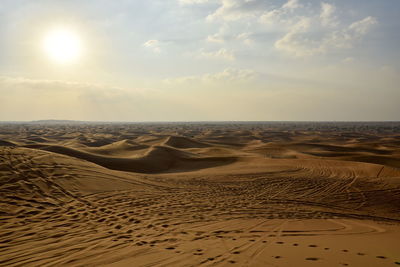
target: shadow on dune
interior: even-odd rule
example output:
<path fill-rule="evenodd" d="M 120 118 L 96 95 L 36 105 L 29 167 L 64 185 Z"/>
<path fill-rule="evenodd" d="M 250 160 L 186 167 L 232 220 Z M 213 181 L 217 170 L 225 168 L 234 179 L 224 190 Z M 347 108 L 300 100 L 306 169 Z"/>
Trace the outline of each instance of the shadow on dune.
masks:
<path fill-rule="evenodd" d="M 210 145 L 185 137 L 175 136 L 170 136 L 165 140 L 164 144 L 175 148 L 201 148 L 210 147 Z"/>
<path fill-rule="evenodd" d="M 351 147 L 331 145 L 318 144 L 308 143 L 300 143 L 296 144 L 293 144 L 285 146 L 299 151 L 303 153 L 327 153 L 327 156 L 329 156 L 328 152 L 329 153 L 354 153 L 359 152 L 372 153 L 382 155 L 389 155 L 393 152 L 384 150 L 362 147 Z"/>
<path fill-rule="evenodd" d="M 18 146 L 12 142 L 7 141 L 5 140 L 1 140 L 0 138 L 0 146 L 4 146 L 15 147 Z"/>
<path fill-rule="evenodd" d="M 93 154 L 62 146 L 54 145 L 40 145 L 27 145 L 23 147 L 33 148 L 69 156 L 85 160 L 113 170 L 143 173 L 177 172 L 190 171 L 226 165 L 236 161 L 236 157 L 201 157 L 197 155 L 169 147 L 161 146 L 154 146 L 148 149 L 146 153 L 139 157 L 115 157 Z"/>
<path fill-rule="evenodd" d="M 362 155 L 357 155 L 353 156 L 350 156 L 342 157 L 341 160 L 353 161 L 371 163 L 378 164 L 382 165 L 396 168 L 400 168 L 400 161 L 399 159 L 386 156 L 363 155 Z"/>

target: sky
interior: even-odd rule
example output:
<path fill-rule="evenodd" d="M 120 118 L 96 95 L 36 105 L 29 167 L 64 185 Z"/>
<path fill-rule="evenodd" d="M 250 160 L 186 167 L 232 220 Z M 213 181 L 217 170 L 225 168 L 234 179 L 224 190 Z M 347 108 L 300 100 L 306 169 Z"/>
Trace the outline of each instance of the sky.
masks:
<path fill-rule="evenodd" d="M 329 121 L 353 121 L 400 120 L 400 19 L 400 0 L 323 0 L 154 0 L 150 1 L 130 0 L 111 1 L 107 0 L 35 0 L 0 0 L 0 121 L 23 121 L 49 119 L 61 119 L 93 121 Z M 43 46 L 51 32 L 67 29 L 79 42 L 79 55 L 69 62 L 57 62 Z M 69 39 L 53 47 L 68 45 Z"/>

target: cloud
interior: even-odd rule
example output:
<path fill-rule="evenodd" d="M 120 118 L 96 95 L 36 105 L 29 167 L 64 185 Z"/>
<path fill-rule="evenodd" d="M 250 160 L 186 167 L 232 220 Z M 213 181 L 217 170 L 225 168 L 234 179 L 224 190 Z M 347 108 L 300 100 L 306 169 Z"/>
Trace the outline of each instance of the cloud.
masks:
<path fill-rule="evenodd" d="M 321 5 L 321 11 L 320 15 L 321 23 L 323 26 L 328 26 L 332 27 L 337 26 L 338 22 L 336 21 L 336 17 L 333 15 L 336 9 L 337 8 L 333 5 L 328 3 L 322 2 Z"/>
<path fill-rule="evenodd" d="M 342 62 L 345 63 L 352 63 L 356 60 L 352 57 L 347 57 L 343 59 Z"/>
<path fill-rule="evenodd" d="M 158 91 L 149 89 L 126 89 L 119 87 L 103 84 L 91 83 L 73 82 L 58 80 L 32 79 L 17 77 L 0 76 L 0 93 L 2 96 L 0 99 L 0 120 L 28 120 L 54 118 L 59 119 L 104 120 L 132 120 L 132 116 L 136 116 L 140 119 L 136 113 L 138 108 L 142 106 L 146 102 L 150 102 L 149 98 L 151 95 L 153 101 L 157 101 Z"/>
<path fill-rule="evenodd" d="M 353 33 L 356 37 L 361 37 L 366 34 L 370 30 L 373 25 L 377 24 L 377 19 L 373 17 L 369 16 L 359 21 L 357 21 L 353 23 L 349 26 L 349 31 Z"/>
<path fill-rule="evenodd" d="M 233 21 L 241 19 L 250 17 L 254 17 L 258 13 L 259 13 L 266 4 L 266 2 L 261 0 L 221 0 L 221 6 L 212 13 L 207 16 L 206 20 L 209 21 L 223 20 L 226 21 Z"/>
<path fill-rule="evenodd" d="M 243 19 L 254 19 L 259 22 L 267 24 L 281 23 L 295 23 L 297 18 L 305 15 L 304 13 L 312 14 L 316 12 L 308 5 L 307 6 L 300 4 L 299 0 L 289 0 L 280 6 L 272 9 L 268 1 L 256 0 L 222 0 L 220 6 L 213 12 L 206 17 L 206 21 L 227 21 L 225 22 L 235 21 Z M 332 16 L 335 9 L 333 5 L 326 3 L 321 3 L 321 18 L 327 23 L 335 17 Z"/>
<path fill-rule="evenodd" d="M 0 76 L 0 90 L 12 90 L 10 91 L 19 90 L 34 90 L 38 92 L 51 90 L 54 91 L 66 91 L 73 90 L 71 91 L 79 90 L 87 90 L 91 89 L 96 90 L 103 89 L 107 88 L 120 90 L 120 88 L 115 87 L 111 87 L 99 84 L 91 83 L 72 82 L 68 81 L 56 80 L 36 79 L 32 79 L 21 77 L 16 77 Z"/>
<path fill-rule="evenodd" d="M 319 26 L 328 23 L 326 19 L 331 17 L 328 12 L 322 14 L 326 14 L 321 18 L 320 25 L 315 23 L 316 20 L 311 17 L 303 17 L 295 24 L 291 28 L 284 36 L 275 42 L 275 48 L 289 55 L 296 57 L 304 57 L 327 53 L 328 52 L 334 49 L 347 49 L 351 48 L 370 31 L 373 25 L 377 24 L 377 20 L 370 16 L 358 21 L 354 22 L 347 26 L 339 26 L 331 20 L 329 20 L 330 30 L 318 30 Z"/>
<path fill-rule="evenodd" d="M 163 83 L 170 84 L 195 84 L 199 82 L 204 83 L 219 83 L 224 82 L 222 83 L 241 82 L 248 82 L 253 80 L 259 75 L 256 71 L 249 69 L 243 69 L 227 68 L 222 71 L 215 73 L 209 73 L 201 75 L 189 76 L 174 78 L 165 79 Z"/>
<path fill-rule="evenodd" d="M 209 42 L 216 43 L 224 43 L 225 41 L 223 37 L 222 38 L 221 34 L 217 33 L 216 34 L 210 35 L 208 35 L 206 40 Z"/>
<path fill-rule="evenodd" d="M 213 74 L 208 74 L 202 77 L 206 80 L 209 81 L 242 81 L 240 82 L 253 80 L 257 75 L 257 74 L 254 70 L 248 69 L 241 69 L 227 68 L 221 72 Z"/>
<path fill-rule="evenodd" d="M 301 5 L 300 5 L 298 0 L 287 0 L 289 1 L 285 3 L 282 7 L 282 8 L 287 9 L 288 9 L 292 10 L 303 6 Z"/>
<path fill-rule="evenodd" d="M 270 25 L 278 22 L 282 22 L 281 19 L 282 14 L 283 16 L 284 11 L 281 9 L 272 9 L 274 10 L 267 11 L 262 14 L 259 18 L 259 21 L 262 23 L 266 24 L 270 24 Z"/>
<path fill-rule="evenodd" d="M 360 40 L 371 30 L 374 25 L 378 23 L 375 18 L 369 16 L 361 20 L 354 22 L 347 27 L 343 29 L 334 31 L 326 34 L 325 38 L 321 41 L 321 46 L 325 51 L 330 48 L 352 48 L 356 42 Z"/>
<path fill-rule="evenodd" d="M 254 34 L 250 32 L 244 32 L 237 35 L 236 39 L 241 40 L 244 44 L 248 45 L 252 45 L 254 42 L 254 40 L 250 37 Z"/>
<path fill-rule="evenodd" d="M 13 96 L 20 96 L 26 99 L 33 95 L 44 97 L 51 95 L 60 97 L 66 95 L 89 100 L 101 99 L 105 101 L 113 101 L 119 99 L 125 99 L 132 96 L 136 97 L 150 91 L 149 89 L 137 88 L 129 90 L 119 87 L 102 84 L 92 83 L 74 82 L 58 80 L 34 79 L 19 77 L 0 76 L 0 92 L 2 95 Z M 57 99 L 49 99 L 53 101 Z"/>
<path fill-rule="evenodd" d="M 214 51 L 209 51 L 209 52 L 202 50 L 200 51 L 199 58 L 200 58 L 221 59 L 230 61 L 234 61 L 235 59 L 233 52 L 224 48 L 221 48 L 221 49 Z"/>
<path fill-rule="evenodd" d="M 153 40 L 149 40 L 144 43 L 143 46 L 150 49 L 154 52 L 156 53 L 160 53 L 161 51 L 160 46 L 160 42 L 159 40 L 151 39 Z"/>
<path fill-rule="evenodd" d="M 306 17 L 312 17 L 312 14 L 316 12 L 310 8 L 302 5 L 296 0 L 289 0 L 281 6 L 273 9 L 264 10 L 259 17 L 258 21 L 263 24 L 273 26 L 282 29 L 289 29 L 296 25 L 299 21 L 304 19 Z M 312 18 L 315 19 L 319 18 Z"/>
<path fill-rule="evenodd" d="M 199 4 L 203 4 L 208 2 L 211 0 L 179 0 L 179 3 L 183 5 L 188 5 Z"/>
<path fill-rule="evenodd" d="M 257 0 L 221 0 L 221 5 L 213 12 L 206 17 L 208 21 L 225 23 L 224 24 L 228 29 L 231 24 L 232 33 L 223 35 L 219 32 L 207 37 L 207 42 L 222 43 L 226 40 L 226 36 L 230 36 L 234 39 L 243 41 L 243 44 L 249 45 L 254 42 L 246 31 L 250 27 L 255 31 L 272 31 L 279 34 L 273 42 L 273 46 L 280 52 L 293 57 L 307 57 L 317 55 L 325 54 L 338 49 L 348 49 L 352 48 L 367 34 L 371 31 L 373 25 L 377 24 L 376 18 L 369 16 L 357 21 L 347 24 L 343 23 L 344 19 L 339 16 L 342 12 L 336 12 L 336 6 L 327 2 L 321 2 L 319 6 L 315 6 L 303 4 L 298 0 L 288 0 L 279 6 L 271 8 L 265 1 Z M 239 22 L 247 27 L 240 28 Z"/>
<path fill-rule="evenodd" d="M 208 35 L 206 40 L 207 42 L 216 43 L 223 43 L 228 39 L 229 39 L 231 29 L 228 23 L 223 23 L 215 34 L 209 35 Z"/>
<path fill-rule="evenodd" d="M 0 92 L 4 94 L 16 94 L 16 95 L 25 93 L 39 95 L 60 95 L 64 94 L 73 95 L 80 97 L 85 97 L 86 95 L 97 96 L 104 96 L 104 99 L 112 100 L 121 97 L 125 97 L 130 94 L 138 95 L 148 90 L 134 88 L 136 89 L 129 90 L 119 87 L 103 84 L 93 83 L 75 82 L 59 80 L 33 79 L 17 77 L 0 76 Z"/>

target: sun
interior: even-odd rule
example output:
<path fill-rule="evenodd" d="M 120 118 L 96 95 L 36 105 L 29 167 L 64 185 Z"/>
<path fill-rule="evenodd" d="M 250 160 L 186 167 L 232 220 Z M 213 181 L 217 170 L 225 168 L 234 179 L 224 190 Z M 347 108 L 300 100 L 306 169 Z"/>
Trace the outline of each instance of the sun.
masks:
<path fill-rule="evenodd" d="M 43 41 L 43 47 L 46 54 L 48 58 L 55 62 L 63 64 L 77 62 L 81 55 L 82 46 L 81 41 L 77 33 L 68 29 L 58 28 L 59 29 L 54 29 L 46 34 Z"/>

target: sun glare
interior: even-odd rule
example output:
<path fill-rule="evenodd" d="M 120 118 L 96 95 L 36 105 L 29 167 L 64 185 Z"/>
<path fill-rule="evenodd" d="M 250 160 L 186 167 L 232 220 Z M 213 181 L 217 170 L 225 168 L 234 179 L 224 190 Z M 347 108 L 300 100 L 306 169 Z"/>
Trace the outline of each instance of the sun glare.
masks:
<path fill-rule="evenodd" d="M 61 64 L 76 62 L 79 58 L 81 54 L 81 41 L 76 33 L 72 31 L 65 29 L 56 29 L 50 32 L 44 37 L 43 47 L 47 56 L 52 60 L 58 63 L 63 63 Z"/>

